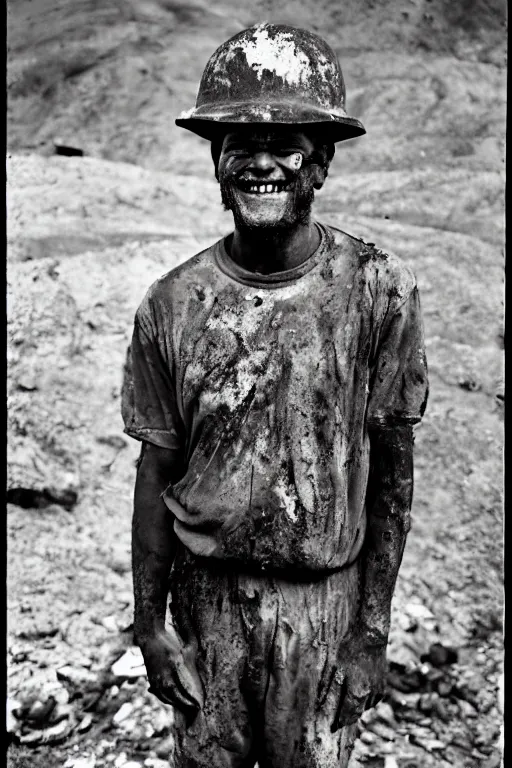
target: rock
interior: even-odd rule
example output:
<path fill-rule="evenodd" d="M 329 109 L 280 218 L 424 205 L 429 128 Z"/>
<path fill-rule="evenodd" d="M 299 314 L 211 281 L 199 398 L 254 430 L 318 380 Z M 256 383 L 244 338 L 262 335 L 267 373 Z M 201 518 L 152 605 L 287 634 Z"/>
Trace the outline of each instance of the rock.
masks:
<path fill-rule="evenodd" d="M 466 684 L 458 685 L 458 684 L 453 687 L 452 691 L 452 695 L 460 701 L 464 701 L 469 703 L 476 709 L 478 709 L 478 701 L 476 696 L 474 692 L 470 690 L 469 686 Z"/>
<path fill-rule="evenodd" d="M 451 738 L 451 744 L 468 753 L 472 752 L 473 746 L 471 739 L 468 734 L 464 731 L 460 731 Z"/>
<path fill-rule="evenodd" d="M 133 710 L 133 705 L 129 702 L 125 702 L 121 707 L 116 713 L 113 718 L 113 724 L 119 725 L 124 720 L 130 716 Z"/>
<path fill-rule="evenodd" d="M 79 757 L 71 757 L 67 759 L 62 768 L 96 768 L 97 761 L 95 756 L 83 756 Z"/>
<path fill-rule="evenodd" d="M 447 665 L 457 663 L 458 659 L 458 654 L 456 650 L 450 647 L 448 647 L 436 642 L 431 645 L 428 652 L 421 660 L 429 662 L 434 666 L 438 668 Z"/>
<path fill-rule="evenodd" d="M 385 758 L 384 764 L 384 768 L 399 768 L 399 766 L 397 761 L 395 757 L 391 755 L 387 755 Z"/>
<path fill-rule="evenodd" d="M 69 695 L 66 690 L 60 683 L 46 680 L 30 680 L 17 694 L 17 706 L 10 710 L 18 720 L 26 723 L 31 727 L 39 727 L 47 723 L 57 704 L 67 705 L 69 701 Z"/>
<path fill-rule="evenodd" d="M 438 692 L 440 696 L 445 697 L 449 696 L 453 689 L 453 683 L 449 680 L 445 678 L 439 680 L 436 687 Z"/>
<path fill-rule="evenodd" d="M 367 725 L 372 722 L 377 717 L 376 712 L 374 708 L 370 709 L 368 709 L 363 712 L 360 718 L 360 722 L 365 725 Z"/>
<path fill-rule="evenodd" d="M 418 705 L 421 694 L 416 692 L 414 693 L 406 693 L 391 689 L 388 695 L 389 702 L 394 710 L 404 708 L 415 709 Z"/>
<path fill-rule="evenodd" d="M 174 749 L 174 739 L 172 735 L 170 735 L 165 739 L 163 740 L 155 746 L 155 751 L 156 755 L 160 758 L 165 758 L 169 759 L 169 757 L 172 753 Z"/>
<path fill-rule="evenodd" d="M 55 139 L 53 143 L 54 143 L 54 150 L 56 155 L 67 156 L 82 156 L 85 154 L 82 148 L 74 147 L 68 143 L 64 143 L 61 139 Z"/>
<path fill-rule="evenodd" d="M 78 725 L 76 730 L 80 733 L 84 733 L 89 730 L 92 725 L 93 721 L 93 715 L 87 712 Z"/>
<path fill-rule="evenodd" d="M 438 739 L 426 739 L 422 737 L 418 736 L 413 733 L 410 736 L 410 741 L 412 744 L 416 744 L 424 749 L 428 752 L 432 752 L 441 750 L 445 749 L 447 745 L 443 742 Z"/>
<path fill-rule="evenodd" d="M 502 768 L 503 764 L 503 759 L 501 753 L 497 751 L 487 760 L 481 764 L 481 768 Z"/>
<path fill-rule="evenodd" d="M 33 731 L 19 736 L 20 743 L 32 746 L 43 745 L 48 745 L 61 743 L 66 740 L 73 730 L 75 725 L 74 719 L 66 719 L 51 727 L 40 730 Z"/>
<path fill-rule="evenodd" d="M 478 391 L 481 389 L 481 385 L 474 377 L 469 376 L 459 379 L 458 383 L 460 388 L 472 392 Z"/>
<path fill-rule="evenodd" d="M 394 716 L 394 712 L 392 707 L 389 703 L 382 701 L 377 704 L 376 708 L 376 714 L 379 720 L 380 720 L 391 727 L 396 727 L 396 721 Z"/>
<path fill-rule="evenodd" d="M 410 618 L 427 629 L 433 631 L 438 627 L 434 616 L 430 610 L 423 605 L 418 603 L 414 603 L 410 602 L 405 607 L 405 611 Z"/>
<path fill-rule="evenodd" d="M 458 703 L 460 711 L 463 717 L 471 719 L 476 718 L 478 714 L 477 710 L 473 704 L 468 701 L 464 699 L 459 698 Z"/>
<path fill-rule="evenodd" d="M 62 720 L 69 718 L 74 714 L 73 706 L 69 704 L 57 704 L 51 713 L 47 721 L 52 724 L 56 724 Z"/>
<path fill-rule="evenodd" d="M 377 735 L 367 729 L 360 734 L 359 739 L 364 743 L 368 744 L 372 744 L 376 743 L 377 739 Z"/>
<path fill-rule="evenodd" d="M 505 683 L 505 677 L 502 671 L 498 679 L 498 709 L 502 715 L 504 711 L 505 701 L 505 695 L 504 691 Z"/>
<path fill-rule="evenodd" d="M 31 392 L 38 390 L 38 386 L 34 377 L 29 374 L 18 377 L 17 387 L 20 391 Z"/>
<path fill-rule="evenodd" d="M 23 719 L 33 727 L 39 727 L 48 721 L 57 703 L 55 699 L 51 696 L 43 701 L 36 701 L 31 705 L 29 709 L 23 712 Z"/>
<path fill-rule="evenodd" d="M 19 727 L 19 722 L 16 718 L 13 713 L 21 708 L 21 702 L 15 699 L 7 698 L 6 707 L 6 729 L 7 733 L 13 733 L 17 731 Z"/>
<path fill-rule="evenodd" d="M 393 728 L 391 728 L 385 724 L 376 720 L 368 724 L 368 730 L 380 737 L 388 741 L 394 741 L 396 737 L 396 734 Z"/>
<path fill-rule="evenodd" d="M 110 631 L 115 632 L 119 632 L 119 627 L 117 619 L 114 615 L 110 615 L 101 619 L 101 625 Z"/>
<path fill-rule="evenodd" d="M 415 669 L 409 671 L 400 665 L 391 662 L 389 666 L 389 670 L 387 679 L 389 686 L 401 692 L 408 693 L 421 690 L 423 682 L 422 675 L 419 670 Z"/>
<path fill-rule="evenodd" d="M 127 678 L 134 679 L 140 677 L 146 676 L 146 670 L 143 658 L 142 653 L 138 647 L 134 646 L 126 651 L 111 667 L 112 674 L 117 678 Z"/>
<path fill-rule="evenodd" d="M 98 682 L 98 677 L 83 666 L 66 665 L 59 668 L 56 673 L 58 679 L 71 684 L 76 688 L 87 687 Z"/>
<path fill-rule="evenodd" d="M 115 434 L 109 434 L 105 435 L 100 435 L 95 438 L 98 443 L 107 445 L 119 451 L 120 450 L 127 448 L 127 444 L 123 437 L 119 435 Z"/>

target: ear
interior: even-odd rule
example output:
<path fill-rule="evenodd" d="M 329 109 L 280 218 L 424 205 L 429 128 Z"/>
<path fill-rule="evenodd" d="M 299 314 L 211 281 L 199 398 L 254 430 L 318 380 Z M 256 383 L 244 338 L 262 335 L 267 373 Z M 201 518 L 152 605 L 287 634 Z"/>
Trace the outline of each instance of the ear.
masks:
<path fill-rule="evenodd" d="M 316 151 L 313 154 L 311 159 L 312 163 L 313 184 L 315 189 L 321 189 L 327 177 L 330 164 L 335 152 L 335 146 L 333 142 L 323 143 L 318 142 Z"/>
<path fill-rule="evenodd" d="M 313 184 L 313 187 L 318 190 L 322 188 L 324 184 L 325 180 L 327 176 L 327 168 L 319 164 L 315 163 L 310 166 Z"/>

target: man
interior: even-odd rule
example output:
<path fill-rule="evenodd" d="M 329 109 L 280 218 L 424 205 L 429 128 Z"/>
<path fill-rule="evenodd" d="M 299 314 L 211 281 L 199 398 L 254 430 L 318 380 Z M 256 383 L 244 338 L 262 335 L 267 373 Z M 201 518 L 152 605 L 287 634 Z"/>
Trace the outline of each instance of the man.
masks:
<path fill-rule="evenodd" d="M 204 71 L 195 108 L 175 122 L 209 139 L 224 206 L 233 213 L 235 232 L 156 281 L 138 309 L 123 389 L 123 413 L 127 433 L 143 442 L 135 490 L 133 526 L 133 562 L 136 637 L 144 656 L 152 692 L 175 708 L 176 767 L 259 766 L 263 768 L 325 768 L 347 766 L 359 716 L 384 696 L 391 600 L 409 526 L 413 479 L 413 424 L 421 420 L 427 397 L 426 367 L 418 294 L 413 274 L 399 260 L 339 230 L 315 222 L 310 212 L 315 190 L 323 187 L 336 142 L 365 133 L 362 124 L 344 111 L 345 87 L 336 54 L 316 35 L 287 26 L 264 24 L 239 33 L 216 51 Z"/>

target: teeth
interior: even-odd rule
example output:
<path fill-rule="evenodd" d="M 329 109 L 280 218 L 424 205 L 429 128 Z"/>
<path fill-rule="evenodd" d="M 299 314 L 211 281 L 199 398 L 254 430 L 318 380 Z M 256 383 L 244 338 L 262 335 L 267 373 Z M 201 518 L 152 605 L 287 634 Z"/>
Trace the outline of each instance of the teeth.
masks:
<path fill-rule="evenodd" d="M 288 187 L 280 187 L 276 184 L 253 184 L 248 187 L 248 193 L 261 194 L 277 193 L 287 191 Z"/>

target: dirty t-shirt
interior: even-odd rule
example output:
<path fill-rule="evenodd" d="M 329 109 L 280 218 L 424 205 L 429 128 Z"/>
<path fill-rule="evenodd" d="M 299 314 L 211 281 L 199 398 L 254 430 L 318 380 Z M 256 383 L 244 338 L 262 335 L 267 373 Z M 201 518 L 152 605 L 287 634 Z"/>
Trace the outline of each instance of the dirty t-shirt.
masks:
<path fill-rule="evenodd" d="M 365 498 L 369 468 L 369 426 L 417 423 L 423 414 L 427 396 L 427 373 L 419 299 L 414 276 L 402 261 L 332 227 L 319 226 L 322 241 L 313 256 L 296 268 L 267 276 L 241 269 L 229 256 L 223 239 L 153 283 L 136 313 L 133 337 L 126 364 L 122 406 L 126 434 L 174 451 L 185 468 L 182 478 L 166 489 L 163 498 L 174 517 L 175 534 L 192 553 L 270 568 L 327 570 L 340 568 L 355 559 L 364 539 L 366 524 Z"/>

